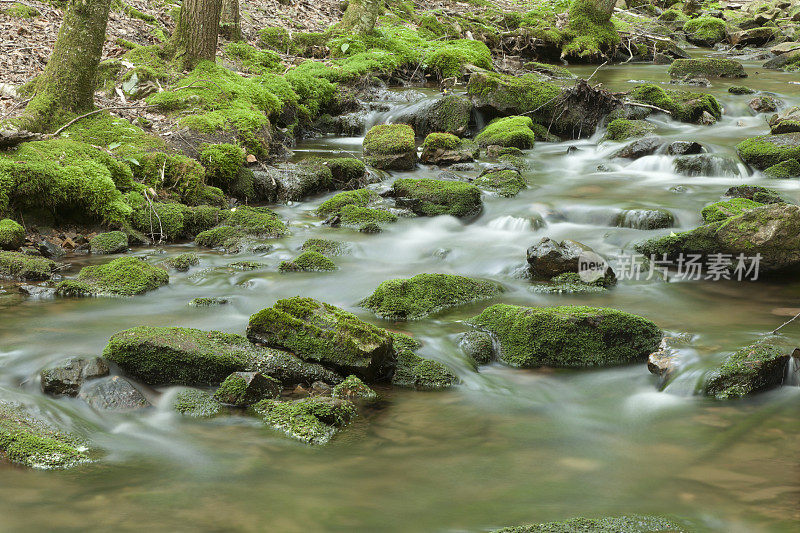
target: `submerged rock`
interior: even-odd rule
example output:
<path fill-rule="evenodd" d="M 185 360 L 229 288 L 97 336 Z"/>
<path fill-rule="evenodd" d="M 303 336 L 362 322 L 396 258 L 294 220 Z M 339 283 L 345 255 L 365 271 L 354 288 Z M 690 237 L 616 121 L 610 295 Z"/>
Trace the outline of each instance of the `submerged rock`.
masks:
<path fill-rule="evenodd" d="M 128 237 L 123 231 L 114 231 L 112 232 L 102 233 L 97 235 L 89 241 L 90 249 L 92 254 L 113 254 L 126 252 L 128 248 Z"/>
<path fill-rule="evenodd" d="M 221 305 L 227 305 L 230 301 L 229 299 L 221 297 L 199 297 L 191 300 L 188 305 L 192 307 L 209 307 Z"/>
<path fill-rule="evenodd" d="M 674 141 L 668 146 L 667 151 L 668 155 L 674 155 L 678 156 L 699 154 L 703 152 L 704 148 L 700 143 L 692 141 Z"/>
<path fill-rule="evenodd" d="M 674 216 L 668 211 L 661 209 L 648 210 L 646 209 L 634 209 L 632 210 L 625 210 L 618 215 L 616 221 L 616 226 L 643 230 L 648 230 L 668 228 L 674 226 L 675 222 Z"/>
<path fill-rule="evenodd" d="M 57 469 L 73 467 L 90 461 L 89 452 L 85 444 L 75 436 L 57 429 L 47 422 L 28 413 L 20 405 L 0 400 L 0 455 L 13 463 L 37 469 Z"/>
<path fill-rule="evenodd" d="M 173 401 L 172 408 L 182 415 L 194 418 L 210 418 L 219 414 L 222 407 L 220 403 L 216 400 L 207 392 L 196 389 L 187 389 L 177 393 Z"/>
<path fill-rule="evenodd" d="M 293 401 L 283 401 L 271 399 L 266 399 L 253 406 L 254 410 L 263 420 L 270 427 L 285 434 L 289 437 L 306 443 L 320 445 L 328 443 L 337 432 L 357 416 L 357 411 L 354 405 L 349 401 L 322 396 L 316 396 Z"/>
<path fill-rule="evenodd" d="M 259 372 L 234 372 L 226 378 L 214 394 L 214 399 L 222 403 L 239 407 L 245 407 L 266 399 L 279 397 L 282 389 L 280 381 L 270 376 L 266 376 Z"/>
<path fill-rule="evenodd" d="M 728 357 L 706 380 L 704 386 L 705 394 L 720 399 L 733 399 L 764 391 L 781 385 L 784 379 L 786 366 L 790 357 L 800 357 L 800 349 L 784 344 L 774 339 L 765 339 L 743 348 Z"/>
<path fill-rule="evenodd" d="M 0 279 L 4 278 L 23 281 L 42 281 L 50 279 L 57 268 L 57 264 L 52 260 L 41 257 L 32 256 L 18 252 L 8 251 L 0 251 Z"/>
<path fill-rule="evenodd" d="M 500 344 L 500 359 L 513 366 L 527 368 L 546 366 L 568 368 L 579 368 L 617 365 L 646 360 L 649 354 L 656 350 L 662 338 L 661 330 L 651 321 L 638 316 L 612 309 L 572 306 L 545 308 L 521 307 L 501 304 L 492 306 L 468 321 L 473 327 L 492 333 Z"/>
<path fill-rule="evenodd" d="M 528 249 L 526 254 L 530 272 L 534 278 L 543 279 L 550 279 L 562 274 L 573 273 L 579 273 L 581 266 L 581 258 L 590 259 L 597 256 L 591 248 L 577 241 L 565 240 L 560 243 L 544 236 L 539 242 Z M 602 278 L 603 285 L 612 285 L 617 278 L 610 266 L 606 265 L 604 272 L 598 272 L 598 278 Z"/>
<path fill-rule="evenodd" d="M 379 169 L 390 170 L 411 170 L 416 166 L 417 155 L 414 130 L 410 126 L 401 124 L 384 124 L 375 126 L 368 131 L 363 141 L 364 153 L 367 164 Z"/>
<path fill-rule="evenodd" d="M 695 176 L 734 176 L 739 175 L 740 171 L 736 161 L 724 156 L 716 154 L 700 154 L 696 155 L 688 155 L 676 157 L 673 161 L 673 167 L 676 173 L 694 177 Z"/>
<path fill-rule="evenodd" d="M 40 373 L 42 392 L 55 396 L 76 396 L 85 381 L 109 375 L 109 368 L 106 362 L 101 358 L 90 359 L 76 358 L 69 358 L 43 370 Z"/>
<path fill-rule="evenodd" d="M 327 256 L 340 256 L 350 254 L 351 244 L 347 242 L 327 240 L 325 239 L 313 238 L 305 241 L 300 248 L 301 251 L 314 251 Z"/>
<path fill-rule="evenodd" d="M 781 104 L 777 99 L 769 96 L 759 96 L 751 100 L 747 105 L 756 113 L 772 113 L 777 111 Z"/>
<path fill-rule="evenodd" d="M 492 533 L 609 533 L 645 533 L 670 532 L 686 532 L 694 530 L 685 525 L 668 518 L 656 516 L 647 516 L 632 515 L 626 516 L 594 519 L 579 517 L 560 522 L 551 522 L 532 525 L 509 527 L 493 531 Z"/>
<path fill-rule="evenodd" d="M 158 288 L 169 283 L 169 275 L 163 268 L 149 264 L 141 259 L 130 257 L 122 257 L 102 265 L 88 266 L 81 269 L 76 279 L 63 281 L 57 287 L 57 294 L 64 296 L 86 296 L 106 294 L 128 296 L 138 295 Z"/>
<path fill-rule="evenodd" d="M 480 191 L 476 186 L 465 183 L 454 181 L 426 179 L 405 179 L 397 179 L 393 185 L 392 193 L 396 199 L 397 205 L 409 209 L 419 216 L 428 216 L 449 215 L 457 217 L 470 217 L 479 214 L 483 208 Z"/>
<path fill-rule="evenodd" d="M 385 330 L 364 322 L 354 315 L 331 305 L 308 298 L 296 297 L 277 301 L 272 308 L 266 308 L 251 316 L 247 330 L 249 340 L 274 348 L 289 350 L 305 361 L 317 362 L 345 374 L 354 374 L 370 382 L 384 380 L 391 377 L 395 364 L 394 350 L 392 344 L 392 337 Z"/>
<path fill-rule="evenodd" d="M 383 318 L 394 320 L 418 319 L 440 310 L 478 300 L 492 298 L 505 290 L 497 283 L 448 274 L 420 274 L 408 279 L 395 279 L 382 282 L 373 294 L 360 302 L 361 306 L 370 309 Z"/>
<path fill-rule="evenodd" d="M 94 380 L 84 385 L 80 390 L 79 397 L 92 407 L 96 409 L 122 411 L 140 409 L 151 405 L 141 392 L 126 379 L 119 376 L 112 376 L 105 378 Z"/>

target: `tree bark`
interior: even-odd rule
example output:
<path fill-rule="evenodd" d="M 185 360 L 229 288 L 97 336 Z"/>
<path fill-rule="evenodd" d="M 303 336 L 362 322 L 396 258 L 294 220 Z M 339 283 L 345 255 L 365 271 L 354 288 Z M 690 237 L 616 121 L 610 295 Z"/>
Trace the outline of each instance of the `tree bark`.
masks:
<path fill-rule="evenodd" d="M 220 35 L 231 41 L 239 41 L 243 40 L 240 15 L 239 0 L 222 0 L 222 7 L 220 23 Z"/>
<path fill-rule="evenodd" d="M 383 0 L 350 0 L 347 9 L 342 17 L 341 29 L 348 31 L 353 31 L 359 34 L 366 34 L 373 31 L 378 17 L 384 10 Z"/>
<path fill-rule="evenodd" d="M 27 106 L 20 123 L 21 127 L 30 131 L 44 132 L 66 121 L 70 114 L 93 109 L 93 99 L 96 86 L 97 68 L 101 58 L 111 0 L 69 0 L 53 51 L 43 73 L 34 82 L 35 96 Z"/>
<path fill-rule="evenodd" d="M 185 70 L 191 70 L 200 62 L 204 60 L 215 61 L 222 5 L 222 0 L 183 0 L 179 18 L 171 43 L 179 67 Z"/>

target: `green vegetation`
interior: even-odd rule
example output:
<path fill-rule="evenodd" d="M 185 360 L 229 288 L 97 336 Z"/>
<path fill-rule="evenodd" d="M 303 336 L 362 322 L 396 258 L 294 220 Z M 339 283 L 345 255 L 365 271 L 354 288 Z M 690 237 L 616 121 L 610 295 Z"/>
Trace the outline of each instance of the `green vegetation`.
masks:
<path fill-rule="evenodd" d="M 302 253 L 293 260 L 280 262 L 279 270 L 283 272 L 309 272 L 332 271 L 337 269 L 335 263 L 321 253 L 311 250 Z"/>
<path fill-rule="evenodd" d="M 516 170 L 509 170 L 491 171 L 482 175 L 471 183 L 477 187 L 497 192 L 500 196 L 507 197 L 513 197 L 523 190 L 527 188 L 527 183 L 524 177 Z"/>
<path fill-rule="evenodd" d="M 112 254 L 125 252 L 128 248 L 128 237 L 123 231 L 114 231 L 112 232 L 102 233 L 97 235 L 90 240 L 90 249 L 93 254 Z"/>
<path fill-rule="evenodd" d="M 687 39 L 694 44 L 705 46 L 712 46 L 724 40 L 726 36 L 726 26 L 724 20 L 714 17 L 706 16 L 703 16 L 687 21 L 684 26 L 684 30 L 687 34 Z"/>
<path fill-rule="evenodd" d="M 332 397 L 338 399 L 347 400 L 353 402 L 376 403 L 379 399 L 379 395 L 355 375 L 351 375 L 333 388 L 332 393 Z"/>
<path fill-rule="evenodd" d="M 651 84 L 637 86 L 630 94 L 631 99 L 637 102 L 645 103 L 666 110 L 676 119 L 685 122 L 698 122 L 702 116 L 704 111 L 717 119 L 721 118 L 722 110 L 720 105 L 716 98 L 709 94 L 678 90 L 665 89 L 657 85 Z"/>
<path fill-rule="evenodd" d="M 294 401 L 282 401 L 269 399 L 261 401 L 254 406 L 254 411 L 261 416 L 266 424 L 292 438 L 306 443 L 319 445 L 328 443 L 338 430 L 346 425 L 357 416 L 356 407 L 348 401 L 324 397 L 312 397 Z"/>
<path fill-rule="evenodd" d="M 181 272 L 186 272 L 193 266 L 199 265 L 199 258 L 196 253 L 188 252 L 190 253 L 184 253 L 168 259 L 163 262 L 163 266 Z"/>
<path fill-rule="evenodd" d="M 392 378 L 392 385 L 402 387 L 424 390 L 438 390 L 448 388 L 458 383 L 458 378 L 448 367 L 439 362 L 423 358 L 414 353 L 415 349 L 419 347 L 418 341 L 403 334 L 393 333 L 394 342 L 397 353 L 396 369 Z"/>
<path fill-rule="evenodd" d="M 225 379 L 214 394 L 214 399 L 224 404 L 240 407 L 246 407 L 265 399 L 279 397 L 282 389 L 280 381 L 272 377 L 257 373 L 250 373 L 234 372 Z"/>
<path fill-rule="evenodd" d="M 173 409 L 182 415 L 194 418 L 210 418 L 216 416 L 221 412 L 221 404 L 216 400 L 207 392 L 196 389 L 186 389 L 178 393 L 174 398 Z"/>
<path fill-rule="evenodd" d="M 693 76 L 730 78 L 743 78 L 747 76 L 741 63 L 733 59 L 717 58 L 701 58 L 697 59 L 676 59 L 670 66 L 668 73 L 673 78 L 680 78 L 688 75 Z"/>
<path fill-rule="evenodd" d="M 413 128 L 403 124 L 382 124 L 373 127 L 368 131 L 363 141 L 364 153 L 367 164 L 380 169 L 408 170 L 413 169 L 416 164 L 417 158 L 415 136 Z"/>
<path fill-rule="evenodd" d="M 551 522 L 532 525 L 509 527 L 494 531 L 493 533 L 582 533 L 586 532 L 599 533 L 648 533 L 674 531 L 691 531 L 692 529 L 683 524 L 668 518 L 656 516 L 648 516 L 633 515 L 616 517 L 595 519 L 579 517 L 560 522 Z"/>
<path fill-rule="evenodd" d="M 10 219 L 2 219 L 0 222 L 0 250 L 14 250 L 20 248 L 23 244 L 25 240 L 25 231 L 23 227 L 15 221 Z"/>
<path fill-rule="evenodd" d="M 427 179 L 411 179 L 403 178 L 395 181 L 393 185 L 394 194 L 400 204 L 400 199 L 408 199 L 412 201 L 408 207 L 418 215 L 425 216 L 450 215 L 457 217 L 473 216 L 481 212 L 482 204 L 480 192 L 477 187 L 463 182 Z"/>
<path fill-rule="evenodd" d="M 536 138 L 533 128 L 534 126 L 532 118 L 525 116 L 512 116 L 494 120 L 481 131 L 475 139 L 478 144 L 483 147 L 494 145 L 506 147 L 514 147 L 522 149 L 529 149 L 533 147 Z"/>
<path fill-rule="evenodd" d="M 304 242 L 301 246 L 301 251 L 314 251 L 324 255 L 331 256 L 346 255 L 349 251 L 349 243 L 316 238 L 312 238 Z"/>
<path fill-rule="evenodd" d="M 642 137 L 652 134 L 655 130 L 655 125 L 644 120 L 630 120 L 618 118 L 608 124 L 605 139 L 613 141 L 622 141 L 633 138 Z"/>
<path fill-rule="evenodd" d="M 778 386 L 783 382 L 786 365 L 794 348 L 783 344 L 773 339 L 767 339 L 755 343 L 739 350 L 727 358 L 705 381 L 705 393 L 718 399 L 730 399 L 739 398 Z"/>
<path fill-rule="evenodd" d="M 45 258 L 27 255 L 19 252 L 7 251 L 0 251 L 0 278 L 14 279 L 28 281 L 41 281 L 50 279 L 57 266 L 55 262 Z"/>
<path fill-rule="evenodd" d="M 737 151 L 742 159 L 748 164 L 758 169 L 763 170 L 788 160 L 800 160 L 800 133 L 787 133 L 783 134 L 759 136 L 747 139 L 737 145 Z"/>
<path fill-rule="evenodd" d="M 767 177 L 784 179 L 800 177 L 800 161 L 793 159 L 789 159 L 764 169 L 764 173 Z"/>
<path fill-rule="evenodd" d="M 351 205 L 358 207 L 366 207 L 379 199 L 378 193 L 369 189 L 357 189 L 357 190 L 341 192 L 335 195 L 321 204 L 317 209 L 318 214 L 324 216 L 330 216 L 340 214 L 343 207 Z"/>
<path fill-rule="evenodd" d="M 735 198 L 729 200 L 717 202 L 703 208 L 701 214 L 705 223 L 719 222 L 740 214 L 748 210 L 763 206 L 764 204 L 743 198 Z"/>
<path fill-rule="evenodd" d="M 595 61 L 603 57 L 609 56 L 620 43 L 620 37 L 614 25 L 610 19 L 610 15 L 599 10 L 591 0 L 573 0 L 569 10 L 569 24 L 568 29 L 571 39 L 562 49 L 562 57 L 585 61 Z"/>
<path fill-rule="evenodd" d="M 244 167 L 245 161 L 245 153 L 243 149 L 235 144 L 204 144 L 201 148 L 199 159 L 206 170 L 206 178 L 209 184 L 219 188 L 224 192 L 234 197 L 245 200 L 255 198 L 253 175 L 252 171 Z"/>
<path fill-rule="evenodd" d="M 122 257 L 102 265 L 88 266 L 81 269 L 75 281 L 64 281 L 57 288 L 57 293 L 67 296 L 108 294 L 131 296 L 141 294 L 158 288 L 169 283 L 169 275 L 163 268 L 151 265 L 140 259 L 132 257 Z"/>

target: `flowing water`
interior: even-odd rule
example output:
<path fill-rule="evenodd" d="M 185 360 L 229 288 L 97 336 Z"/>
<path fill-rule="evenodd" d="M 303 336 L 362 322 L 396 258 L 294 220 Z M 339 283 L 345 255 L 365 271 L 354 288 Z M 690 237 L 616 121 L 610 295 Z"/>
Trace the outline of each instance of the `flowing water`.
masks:
<path fill-rule="evenodd" d="M 144 531 L 481 531 L 500 526 L 586 516 L 604 516 L 628 513 L 665 513 L 685 517 L 701 527 L 722 531 L 794 531 L 800 518 L 800 415 L 800 387 L 786 386 L 743 401 L 715 402 L 692 394 L 699 378 L 726 354 L 783 323 L 800 308 L 800 281 L 737 282 L 630 280 L 602 294 L 542 294 L 517 275 L 527 248 L 544 236 L 580 240 L 604 255 L 629 250 L 633 242 L 665 232 L 612 227 L 621 209 L 667 208 L 683 229 L 699 224 L 699 210 L 737 183 L 763 184 L 800 201 L 798 181 L 768 180 L 741 167 L 738 175 L 688 177 L 675 174 L 666 155 L 653 155 L 629 163 L 609 163 L 607 157 L 619 144 L 599 144 L 601 132 L 589 139 L 553 144 L 540 143 L 526 154 L 531 187 L 512 200 L 486 196 L 484 214 L 468 224 L 449 217 L 402 219 L 377 236 L 323 226 L 311 211 L 329 195 L 278 209 L 290 222 L 292 233 L 267 254 L 229 256 L 202 250 L 200 267 L 172 275 L 168 287 L 136 298 L 28 300 L 10 291 L 0 295 L 0 390 L 94 441 L 106 453 L 101 461 L 64 472 L 0 468 L 0 531 L 91 530 Z M 424 342 L 422 355 L 450 364 L 464 383 L 444 393 L 385 390 L 388 406 L 361 419 L 325 448 L 307 447 L 279 436 L 252 419 L 185 420 L 162 407 L 141 413 L 97 413 L 78 400 L 49 400 L 38 391 L 38 369 L 68 355 L 98 355 L 113 332 L 137 325 L 176 325 L 243 333 L 249 315 L 283 297 L 306 295 L 343 307 L 376 324 L 412 334 Z M 613 307 L 648 317 L 666 330 L 693 334 L 693 343 L 680 350 L 686 371 L 663 393 L 643 365 L 588 371 L 525 371 L 494 364 L 472 373 L 457 347 L 457 336 L 467 328 L 460 322 L 493 302 L 468 305 L 411 323 L 386 323 L 356 305 L 383 280 L 425 272 L 453 273 L 499 280 L 510 289 L 499 301 L 531 306 L 573 304 Z M 746 97 L 727 94 L 728 82 L 719 81 L 709 90 L 723 101 L 727 115 L 712 128 L 655 118 L 662 137 L 700 141 L 713 152 L 734 157 L 737 141 L 768 131 L 763 117 L 750 114 Z M 278 262 L 296 256 L 299 245 L 310 236 L 353 242 L 353 254 L 337 258 L 339 272 L 279 274 Z M 602 68 L 592 80 L 622 91 L 640 80 L 667 81 L 665 66 L 620 65 Z M 790 83 L 796 76 L 768 71 L 748 62 L 749 86 L 777 94 L 788 103 L 800 104 L 800 86 Z M 361 138 L 321 138 L 298 145 L 297 156 L 343 152 L 361 154 Z M 228 296 L 230 305 L 208 309 L 188 308 L 187 301 L 198 296 Z M 192 250 L 190 245 L 135 250 L 156 260 Z M 229 262 L 246 259 L 263 262 L 263 269 L 245 272 L 224 268 Z M 437 169 L 424 167 L 389 177 L 436 177 Z M 781 330 L 791 340 L 800 340 L 800 320 Z M 83 265 L 108 259 L 73 258 L 73 272 Z M 374 122 L 391 119 L 391 111 L 370 118 Z M 597 172 L 600 163 L 611 165 L 611 172 Z M 575 69 L 587 77 L 595 68 Z"/>

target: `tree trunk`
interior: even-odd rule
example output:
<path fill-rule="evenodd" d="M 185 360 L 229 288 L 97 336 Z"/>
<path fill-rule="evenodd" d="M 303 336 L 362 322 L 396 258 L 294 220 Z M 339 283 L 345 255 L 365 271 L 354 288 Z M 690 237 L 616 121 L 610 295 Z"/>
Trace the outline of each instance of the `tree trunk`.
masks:
<path fill-rule="evenodd" d="M 347 9 L 342 17 L 341 29 L 348 31 L 353 31 L 359 34 L 366 34 L 373 31 L 378 17 L 383 11 L 383 0 L 350 0 Z"/>
<path fill-rule="evenodd" d="M 92 109 L 96 82 L 97 67 L 101 58 L 111 0 L 69 0 L 52 54 L 42 74 L 34 82 L 35 96 L 27 106 L 20 125 L 25 129 L 38 132 L 46 131 L 66 121 L 71 113 L 76 113 Z"/>
<path fill-rule="evenodd" d="M 172 38 L 172 47 L 175 52 L 175 57 L 179 67 L 185 70 L 192 70 L 201 60 L 215 61 L 222 4 L 222 0 L 183 0 L 179 20 Z"/>
<path fill-rule="evenodd" d="M 222 0 L 222 7 L 220 25 L 220 35 L 231 41 L 239 41 L 243 40 L 241 25 L 239 5 L 239 0 Z"/>
<path fill-rule="evenodd" d="M 617 2 L 617 0 L 590 0 L 590 3 L 593 4 L 598 13 L 604 15 L 606 20 L 610 20 Z"/>

